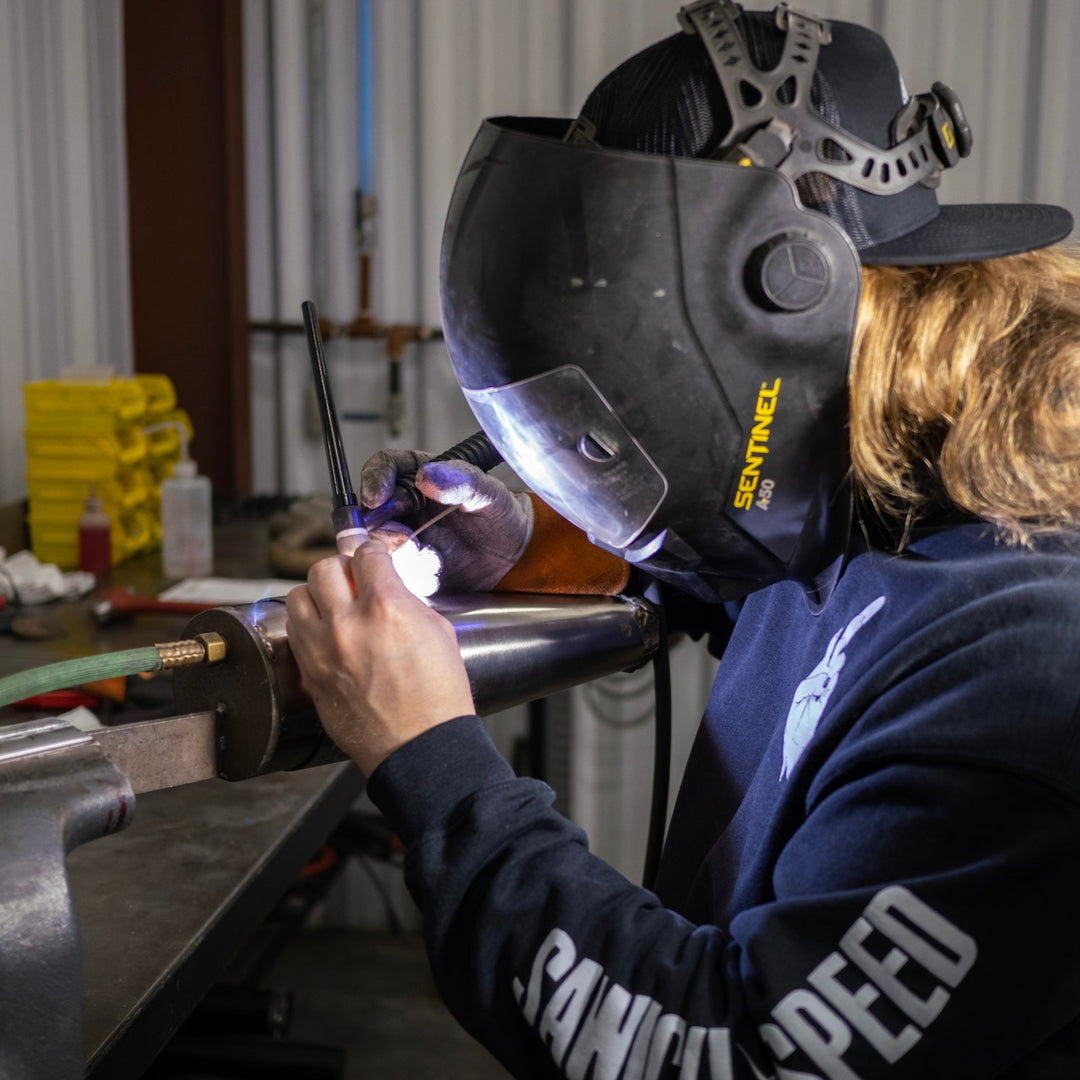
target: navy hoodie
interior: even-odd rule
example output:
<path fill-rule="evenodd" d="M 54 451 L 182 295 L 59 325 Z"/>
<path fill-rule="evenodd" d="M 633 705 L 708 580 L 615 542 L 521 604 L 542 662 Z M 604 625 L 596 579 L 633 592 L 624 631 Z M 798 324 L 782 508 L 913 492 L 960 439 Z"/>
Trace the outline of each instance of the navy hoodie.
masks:
<path fill-rule="evenodd" d="M 1080 561 L 1066 540 L 1044 541 L 1035 551 L 1009 549 L 985 525 L 965 525 L 923 536 L 900 557 L 869 549 L 849 560 L 827 605 L 815 609 L 798 583 L 782 582 L 746 599 L 733 629 L 677 798 L 654 896 L 590 854 L 582 831 L 551 809 L 552 793 L 542 782 L 514 777 L 475 717 L 461 717 L 429 731 L 392 754 L 372 775 L 368 791 L 407 845 L 406 879 L 423 915 L 429 955 L 441 992 L 458 1019 L 518 1077 L 564 1076 L 581 1080 L 738 1079 L 1080 1078 L 1080 787 Z"/>

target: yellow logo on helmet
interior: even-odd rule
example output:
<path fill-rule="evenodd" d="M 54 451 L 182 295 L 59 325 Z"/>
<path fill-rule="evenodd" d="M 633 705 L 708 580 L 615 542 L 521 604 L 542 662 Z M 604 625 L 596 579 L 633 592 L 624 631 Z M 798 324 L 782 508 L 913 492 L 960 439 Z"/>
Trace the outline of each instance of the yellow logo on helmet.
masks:
<path fill-rule="evenodd" d="M 758 488 L 760 479 L 760 468 L 769 451 L 768 444 L 772 422 L 782 381 L 778 377 L 770 388 L 766 382 L 761 384 L 755 412 L 754 421 L 745 456 L 745 463 L 741 472 L 734 502 L 736 508 L 750 510 L 754 504 L 754 495 Z M 773 485 L 769 482 L 770 496 Z"/>

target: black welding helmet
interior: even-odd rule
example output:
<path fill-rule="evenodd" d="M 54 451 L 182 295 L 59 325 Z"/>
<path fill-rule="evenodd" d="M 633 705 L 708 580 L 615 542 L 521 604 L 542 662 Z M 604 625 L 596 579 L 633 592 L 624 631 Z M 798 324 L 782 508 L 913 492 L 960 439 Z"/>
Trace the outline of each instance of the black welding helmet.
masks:
<path fill-rule="evenodd" d="M 852 24 L 823 22 L 781 6 L 775 13 L 745 13 L 729 0 L 705 0 L 679 13 L 684 30 L 622 64 L 595 89 L 577 120 L 502 118 L 483 123 L 458 177 L 446 224 L 440 269 L 444 327 L 455 374 L 480 424 L 504 457 L 533 490 L 598 544 L 706 599 L 734 599 L 780 578 L 810 579 L 841 554 L 849 529 L 847 373 L 860 286 L 860 261 L 925 263 L 980 258 L 1042 246 L 1069 232 L 1068 213 L 1048 207 L 939 207 L 934 190 L 941 171 L 967 153 L 971 138 L 958 101 L 945 85 L 909 99 L 888 48 L 878 35 Z"/>

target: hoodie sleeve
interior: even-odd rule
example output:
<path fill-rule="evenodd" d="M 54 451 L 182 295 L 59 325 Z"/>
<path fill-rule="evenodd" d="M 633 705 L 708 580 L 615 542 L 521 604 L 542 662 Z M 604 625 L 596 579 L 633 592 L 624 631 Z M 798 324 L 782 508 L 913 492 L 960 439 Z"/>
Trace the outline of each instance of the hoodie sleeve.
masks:
<path fill-rule="evenodd" d="M 589 853 L 582 831 L 552 810 L 552 792 L 538 781 L 517 778 L 492 746 L 479 719 L 465 716 L 426 733 L 391 755 L 372 776 L 368 791 L 407 845 L 406 878 L 423 915 L 429 955 L 439 988 L 455 1016 L 517 1076 L 623 1080 L 711 1078 L 715 1080 L 913 1080 L 930 1076 L 1050 1076 L 1058 1073 L 1005 1072 L 1080 1014 L 1080 947 L 1071 925 L 1080 876 L 1080 818 L 1076 805 L 1034 778 L 945 755 L 925 756 L 899 748 L 856 762 L 820 790 L 783 847 L 749 854 L 767 865 L 768 892 L 729 919 L 718 909 L 712 922 L 695 925 Z"/>

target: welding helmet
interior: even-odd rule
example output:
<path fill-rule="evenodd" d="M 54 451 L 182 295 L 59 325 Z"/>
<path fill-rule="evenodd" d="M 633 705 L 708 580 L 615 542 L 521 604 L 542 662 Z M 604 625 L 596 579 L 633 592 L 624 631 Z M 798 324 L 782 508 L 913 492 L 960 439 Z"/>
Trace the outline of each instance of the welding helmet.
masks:
<path fill-rule="evenodd" d="M 703 0 L 680 11 L 682 31 L 628 60 L 597 86 L 576 121 L 508 117 L 484 121 L 462 166 L 448 213 L 440 264 L 444 330 L 456 376 L 481 426 L 521 478 L 552 507 L 588 533 L 593 542 L 707 600 L 735 599 L 780 578 L 810 580 L 841 555 L 850 527 L 847 376 L 863 263 L 929 263 L 979 259 L 1044 246 L 1068 234 L 1072 218 L 1060 208 L 1033 206 L 939 206 L 935 191 L 941 172 L 968 153 L 972 138 L 959 101 L 946 85 L 909 98 L 888 47 L 877 34 L 852 24 L 823 21 L 782 6 L 772 13 L 744 12 L 730 0 Z"/>

